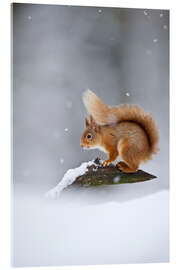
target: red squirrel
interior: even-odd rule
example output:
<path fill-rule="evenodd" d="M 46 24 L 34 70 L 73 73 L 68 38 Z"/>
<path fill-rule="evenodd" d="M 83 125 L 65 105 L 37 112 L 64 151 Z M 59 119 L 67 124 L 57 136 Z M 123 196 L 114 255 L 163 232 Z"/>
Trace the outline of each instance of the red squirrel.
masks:
<path fill-rule="evenodd" d="M 86 116 L 85 121 L 86 128 L 82 135 L 80 143 L 81 147 L 88 149 L 98 148 L 98 149 L 102 150 L 108 154 L 108 159 L 103 162 L 103 166 L 106 166 L 115 161 L 120 155 L 123 161 L 117 162 L 117 167 L 124 172 L 134 172 L 138 170 L 140 164 L 149 160 L 152 159 L 152 155 L 157 153 L 158 149 L 158 131 L 155 122 L 150 114 L 146 113 L 139 107 L 135 105 L 124 104 L 124 105 L 110 107 L 104 104 L 102 100 L 95 95 L 91 90 L 87 90 L 83 97 L 84 104 L 90 116 L 90 121 Z"/>

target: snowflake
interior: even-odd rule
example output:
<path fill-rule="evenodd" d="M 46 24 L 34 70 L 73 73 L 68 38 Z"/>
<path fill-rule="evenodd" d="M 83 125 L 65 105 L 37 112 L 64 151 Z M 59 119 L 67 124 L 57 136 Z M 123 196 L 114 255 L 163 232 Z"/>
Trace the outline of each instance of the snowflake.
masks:
<path fill-rule="evenodd" d="M 144 14 L 145 15 L 146 15 L 147 17 L 148 13 L 145 9 Z"/>
<path fill-rule="evenodd" d="M 60 160 L 61 165 L 62 164 L 64 163 L 64 159 L 62 157 Z"/>

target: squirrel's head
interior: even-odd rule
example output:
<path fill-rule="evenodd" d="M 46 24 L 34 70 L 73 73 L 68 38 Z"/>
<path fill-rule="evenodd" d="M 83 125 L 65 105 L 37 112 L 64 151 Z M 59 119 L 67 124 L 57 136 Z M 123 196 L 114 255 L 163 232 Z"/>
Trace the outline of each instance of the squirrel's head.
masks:
<path fill-rule="evenodd" d="M 96 146 L 100 144 L 100 141 L 101 137 L 99 132 L 100 128 L 100 127 L 94 120 L 92 116 L 90 116 L 90 122 L 86 116 L 85 118 L 85 122 L 86 128 L 82 135 L 80 142 L 80 146 L 86 149 L 92 148 L 96 148 Z"/>

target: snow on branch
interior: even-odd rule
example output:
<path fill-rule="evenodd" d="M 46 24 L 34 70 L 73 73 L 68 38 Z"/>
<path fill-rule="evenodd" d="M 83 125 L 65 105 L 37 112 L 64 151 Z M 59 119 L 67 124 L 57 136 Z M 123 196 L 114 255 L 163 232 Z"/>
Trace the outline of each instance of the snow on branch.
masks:
<path fill-rule="evenodd" d="M 60 195 L 63 189 L 72 184 L 74 184 L 86 187 L 94 186 L 107 185 L 134 183 L 146 181 L 156 178 L 157 177 L 141 170 L 133 173 L 126 173 L 119 170 L 116 166 L 112 164 L 103 168 L 102 163 L 103 161 L 98 158 L 97 159 L 87 162 L 82 163 L 79 167 L 73 169 L 69 169 L 65 174 L 61 181 L 60 181 L 58 185 L 45 194 L 46 197 L 51 198 L 58 198 Z"/>

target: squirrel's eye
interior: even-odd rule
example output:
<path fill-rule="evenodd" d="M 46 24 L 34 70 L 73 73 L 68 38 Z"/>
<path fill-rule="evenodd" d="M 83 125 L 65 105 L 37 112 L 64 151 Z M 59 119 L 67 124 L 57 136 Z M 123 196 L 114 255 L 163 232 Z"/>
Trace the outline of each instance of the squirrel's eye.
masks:
<path fill-rule="evenodd" d="M 87 139 L 91 139 L 92 135 L 91 137 L 91 134 L 87 134 L 86 138 L 87 136 Z"/>

